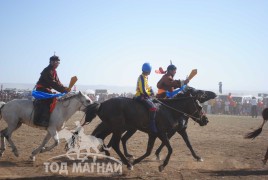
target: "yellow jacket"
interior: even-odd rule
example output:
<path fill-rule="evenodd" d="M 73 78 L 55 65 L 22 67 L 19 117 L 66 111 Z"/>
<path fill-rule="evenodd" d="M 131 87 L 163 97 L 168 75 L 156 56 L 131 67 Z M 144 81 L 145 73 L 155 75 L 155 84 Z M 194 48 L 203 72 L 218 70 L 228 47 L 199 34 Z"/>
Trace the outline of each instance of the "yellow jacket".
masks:
<path fill-rule="evenodd" d="M 148 81 L 148 76 L 146 76 L 143 74 L 141 74 L 138 79 L 137 83 L 136 92 L 135 96 L 137 97 L 139 96 L 143 96 L 148 97 L 152 95 L 152 90 L 150 86 L 149 88 Z"/>

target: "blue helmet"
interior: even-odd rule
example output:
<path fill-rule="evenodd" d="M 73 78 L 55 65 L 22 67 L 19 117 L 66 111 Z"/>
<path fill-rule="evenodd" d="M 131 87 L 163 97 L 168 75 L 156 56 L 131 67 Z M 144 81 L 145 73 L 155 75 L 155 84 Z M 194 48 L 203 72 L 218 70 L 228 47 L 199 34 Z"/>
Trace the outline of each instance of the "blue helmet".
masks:
<path fill-rule="evenodd" d="M 149 73 L 149 71 L 150 73 L 152 68 L 150 64 L 151 63 L 144 63 L 142 67 L 142 71 L 145 72 Z"/>

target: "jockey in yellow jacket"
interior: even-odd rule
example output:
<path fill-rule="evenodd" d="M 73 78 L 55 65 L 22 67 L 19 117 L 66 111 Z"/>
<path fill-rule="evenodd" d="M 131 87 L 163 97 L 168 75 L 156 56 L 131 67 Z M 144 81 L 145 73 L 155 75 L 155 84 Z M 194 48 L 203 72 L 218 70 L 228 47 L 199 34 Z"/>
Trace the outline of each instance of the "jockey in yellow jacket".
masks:
<path fill-rule="evenodd" d="M 155 105 L 150 97 L 154 95 L 153 89 L 148 84 L 148 76 L 150 75 L 152 67 L 151 66 L 149 63 L 144 63 L 142 67 L 142 73 L 139 77 L 137 82 L 137 86 L 136 90 L 135 99 L 136 99 L 144 104 L 149 109 L 150 121 L 150 126 L 151 130 L 155 133 L 157 133 L 157 130 L 155 121 L 156 111 L 157 109 Z"/>

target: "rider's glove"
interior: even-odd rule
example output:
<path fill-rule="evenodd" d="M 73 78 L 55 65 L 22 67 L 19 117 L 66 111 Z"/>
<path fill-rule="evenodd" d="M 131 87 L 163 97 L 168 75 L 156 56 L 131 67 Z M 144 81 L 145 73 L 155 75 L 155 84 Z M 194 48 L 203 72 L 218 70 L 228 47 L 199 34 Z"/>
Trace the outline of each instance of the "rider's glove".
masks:
<path fill-rule="evenodd" d="M 65 93 L 67 93 L 71 91 L 71 88 L 66 87 L 65 89 Z"/>

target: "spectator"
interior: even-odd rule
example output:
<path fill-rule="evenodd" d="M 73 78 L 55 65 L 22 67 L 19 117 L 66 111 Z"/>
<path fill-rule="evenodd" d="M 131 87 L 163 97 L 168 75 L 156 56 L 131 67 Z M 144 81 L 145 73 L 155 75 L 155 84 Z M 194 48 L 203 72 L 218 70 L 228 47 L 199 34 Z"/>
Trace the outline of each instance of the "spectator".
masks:
<path fill-rule="evenodd" d="M 257 99 L 253 96 L 250 102 L 251 104 L 251 115 L 253 119 L 254 117 L 257 118 Z"/>

